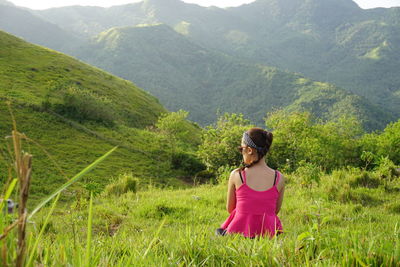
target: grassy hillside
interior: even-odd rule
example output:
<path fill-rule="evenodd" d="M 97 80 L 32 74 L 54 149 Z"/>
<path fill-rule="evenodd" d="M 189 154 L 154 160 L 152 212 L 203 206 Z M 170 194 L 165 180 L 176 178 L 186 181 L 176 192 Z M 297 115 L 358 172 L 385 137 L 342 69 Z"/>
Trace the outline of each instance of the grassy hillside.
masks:
<path fill-rule="evenodd" d="M 203 124 L 208 124 L 215 121 L 217 112 L 226 112 L 241 113 L 261 125 L 266 113 L 278 108 L 284 108 L 290 106 L 290 110 L 308 110 L 318 117 L 325 119 L 332 119 L 344 114 L 354 115 L 364 122 L 367 129 L 383 128 L 392 118 L 390 114 L 385 114 L 362 98 L 351 94 L 332 85 L 310 81 L 297 74 L 281 71 L 274 68 L 243 63 L 230 57 L 205 48 L 196 44 L 190 39 L 183 35 L 177 33 L 165 24 L 160 25 L 117 28 L 104 32 L 97 37 L 89 47 L 80 50 L 78 57 L 92 64 L 107 70 L 119 76 L 133 81 L 158 97 L 166 107 L 172 110 L 184 109 L 190 111 L 190 118 Z"/>
<path fill-rule="evenodd" d="M 287 176 L 288 180 L 283 206 L 280 215 L 285 233 L 274 239 L 246 239 L 238 236 L 226 237 L 216 237 L 213 232 L 229 216 L 225 209 L 226 185 L 216 186 L 207 185 L 186 190 L 148 190 L 136 194 L 128 193 L 118 197 L 103 197 L 95 199 L 93 210 L 91 265 L 109 265 L 162 266 L 166 265 L 245 266 L 294 266 L 313 265 L 336 266 L 397 266 L 400 259 L 399 227 L 400 213 L 400 204 L 397 198 L 400 188 L 399 180 L 388 181 L 380 180 L 376 174 L 353 170 L 337 171 L 332 174 L 321 177 L 321 185 L 311 184 L 305 187 L 301 185 L 302 176 Z M 58 209 L 52 216 L 39 245 L 36 263 L 47 265 L 53 264 L 60 265 L 70 264 L 80 266 L 85 258 L 84 251 L 86 246 L 88 201 L 82 200 L 69 206 Z M 72 231 L 65 232 L 67 225 Z M 40 215 L 35 221 L 42 221 Z M 33 231 L 33 237 L 37 235 L 37 231 Z"/>
<path fill-rule="evenodd" d="M 154 125 L 159 115 L 167 111 L 159 103 L 157 99 L 135 86 L 131 83 L 94 68 L 62 54 L 30 44 L 6 33 L 0 31 L 0 136 L 4 137 L 10 135 L 12 129 L 10 116 L 6 101 L 11 102 L 18 129 L 35 142 L 25 142 L 23 148 L 34 155 L 34 174 L 32 192 L 37 197 L 45 195 L 114 146 L 121 146 L 110 158 L 88 176 L 86 181 L 102 187 L 122 172 L 131 172 L 136 176 L 146 177 L 145 183 L 151 180 L 166 183 L 177 183 L 172 179 L 167 179 L 178 175 L 171 167 L 170 161 L 162 159 L 168 155 L 157 133 L 144 128 Z M 2 182 L 7 178 L 7 168 L 4 160 L 0 160 L 0 174 Z M 7 158 L 6 145 L 7 140 L 1 141 L 2 156 Z M 59 167 L 63 170 L 64 174 L 60 173 Z"/>

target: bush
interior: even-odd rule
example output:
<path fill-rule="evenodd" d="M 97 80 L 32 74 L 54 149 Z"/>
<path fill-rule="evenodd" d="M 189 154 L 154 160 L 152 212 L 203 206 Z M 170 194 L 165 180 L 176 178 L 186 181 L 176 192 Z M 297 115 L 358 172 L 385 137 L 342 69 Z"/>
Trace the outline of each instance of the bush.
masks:
<path fill-rule="evenodd" d="M 360 174 L 356 175 L 351 179 L 349 183 L 352 188 L 363 186 L 361 187 L 376 188 L 380 185 L 380 183 L 379 179 L 372 177 L 372 175 L 371 173 L 366 171 L 362 171 Z"/>
<path fill-rule="evenodd" d="M 354 118 L 349 118 L 343 117 L 334 122 L 322 122 L 312 117 L 310 113 L 305 112 L 301 113 L 290 113 L 283 111 L 276 111 L 267 115 L 266 126 L 273 129 L 274 139 L 268 161 L 271 167 L 278 168 L 285 166 L 286 171 L 293 172 L 298 168 L 301 161 L 305 161 L 320 166 L 325 170 L 331 170 L 349 165 L 356 166 L 360 164 L 359 154 L 360 150 L 359 138 L 362 133 L 360 125 Z"/>
<path fill-rule="evenodd" d="M 130 192 L 136 193 L 138 189 L 138 187 L 139 179 L 132 176 L 132 174 L 122 174 L 124 175 L 120 175 L 118 180 L 117 181 L 106 186 L 105 190 L 105 194 L 108 196 L 114 195 L 119 196 L 125 193 Z"/>
<path fill-rule="evenodd" d="M 226 184 L 230 176 L 230 174 L 235 167 L 225 166 L 221 166 L 217 171 L 217 178 L 216 178 L 218 183 Z"/>
<path fill-rule="evenodd" d="M 76 120 L 80 122 L 91 121 L 99 122 L 110 126 L 114 125 L 114 121 L 117 119 L 111 102 L 108 98 L 99 95 L 89 90 L 75 86 L 70 86 L 62 91 L 62 103 L 50 104 L 50 102 L 46 101 L 42 103 L 42 108 L 47 109 L 51 109 L 55 112 L 66 117 Z"/>
<path fill-rule="evenodd" d="M 198 172 L 195 176 L 195 181 L 197 181 L 201 183 L 207 182 L 209 181 L 216 180 L 216 176 L 215 173 L 209 170 L 205 170 Z"/>
<path fill-rule="evenodd" d="M 203 135 L 203 142 L 200 146 L 198 152 L 198 156 L 207 167 L 210 170 L 216 173 L 221 166 L 239 166 L 242 160 L 242 155 L 237 151 L 237 147 L 240 146 L 243 132 L 253 127 L 248 120 L 244 119 L 242 114 L 229 114 L 227 113 L 218 119 L 216 126 L 208 126 Z"/>
<path fill-rule="evenodd" d="M 180 169 L 190 174 L 194 174 L 199 172 L 205 169 L 207 167 L 199 161 L 194 155 L 182 152 L 178 152 L 173 154 L 171 160 L 172 168 L 176 169 Z"/>
<path fill-rule="evenodd" d="M 397 177 L 398 173 L 397 172 L 397 166 L 388 158 L 390 157 L 381 157 L 378 161 L 378 165 L 376 169 L 377 172 L 380 177 L 384 179 L 388 179 L 390 180 L 393 178 Z"/>
<path fill-rule="evenodd" d="M 315 164 L 306 162 L 304 161 L 299 161 L 299 166 L 296 171 L 296 175 L 300 178 L 301 184 L 303 186 L 312 187 L 313 183 L 317 183 L 319 186 L 320 180 L 320 178 L 322 174 L 321 168 Z"/>

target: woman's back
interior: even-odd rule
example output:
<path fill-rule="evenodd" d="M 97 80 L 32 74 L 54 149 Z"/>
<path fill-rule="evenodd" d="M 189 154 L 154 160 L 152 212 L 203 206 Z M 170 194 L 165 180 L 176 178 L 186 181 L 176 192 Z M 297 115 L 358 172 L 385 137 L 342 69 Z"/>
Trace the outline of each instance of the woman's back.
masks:
<path fill-rule="evenodd" d="M 269 168 L 262 168 L 253 167 L 251 168 L 245 169 L 246 180 L 246 184 L 252 189 L 256 191 L 265 191 L 270 188 L 274 187 L 274 182 L 276 182 L 276 171 L 268 167 Z M 244 182 L 240 180 L 238 185 L 237 183 L 236 188 L 239 188 L 243 183 Z"/>
<path fill-rule="evenodd" d="M 266 164 L 265 157 L 269 150 L 272 143 L 273 137 L 272 133 L 259 128 L 253 128 L 243 133 L 241 144 L 238 148 L 242 155 L 244 167 L 231 173 L 228 183 L 227 198 L 226 208 L 230 215 L 226 221 L 222 224 L 221 228 L 217 229 L 217 234 L 234 233 L 240 233 L 247 237 L 254 237 L 258 235 L 266 235 L 273 236 L 282 230 L 281 224 L 277 215 L 280 209 L 282 203 L 284 190 L 284 180 L 280 173 L 272 169 Z"/>
<path fill-rule="evenodd" d="M 277 185 L 282 175 L 277 171 L 274 172 L 273 179 L 270 177 L 251 177 L 248 180 L 246 171 L 241 171 L 240 173 L 242 184 L 236 190 L 236 207 L 227 220 L 222 224 L 221 228 L 225 229 L 229 233 L 240 233 L 247 237 L 253 237 L 259 235 L 265 235 L 274 236 L 277 232 L 283 230 L 279 219 L 276 215 L 277 202 L 280 194 L 278 190 Z M 250 181 L 254 185 L 251 186 L 247 183 Z M 257 173 L 254 171 L 253 175 Z"/>

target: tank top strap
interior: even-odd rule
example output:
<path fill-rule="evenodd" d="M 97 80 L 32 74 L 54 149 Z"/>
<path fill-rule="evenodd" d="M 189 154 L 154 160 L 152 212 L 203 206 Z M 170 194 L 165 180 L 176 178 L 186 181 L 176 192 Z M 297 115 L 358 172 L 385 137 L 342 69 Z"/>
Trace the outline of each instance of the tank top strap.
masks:
<path fill-rule="evenodd" d="M 275 171 L 274 186 L 278 184 L 280 180 L 281 176 L 281 173 L 279 171 L 275 170 Z"/>
<path fill-rule="evenodd" d="M 242 175 L 243 179 L 243 183 L 246 184 L 246 173 L 244 169 L 242 172 L 243 177 Z"/>

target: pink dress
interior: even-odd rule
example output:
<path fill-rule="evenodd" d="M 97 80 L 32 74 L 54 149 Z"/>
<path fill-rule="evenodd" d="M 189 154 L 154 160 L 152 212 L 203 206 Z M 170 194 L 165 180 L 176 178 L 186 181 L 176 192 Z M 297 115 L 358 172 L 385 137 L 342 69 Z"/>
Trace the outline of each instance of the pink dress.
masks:
<path fill-rule="evenodd" d="M 249 187 L 246 182 L 246 174 L 244 170 L 242 173 L 243 183 L 236 191 L 236 207 L 227 219 L 221 226 L 222 229 L 226 230 L 226 233 L 239 233 L 246 237 L 251 237 L 268 235 L 270 238 L 282 232 L 282 226 L 280 221 L 275 212 L 276 210 L 276 204 L 280 194 L 276 186 L 281 178 L 281 174 L 276 170 L 276 177 L 273 186 L 267 190 L 263 191 L 257 191 Z"/>

